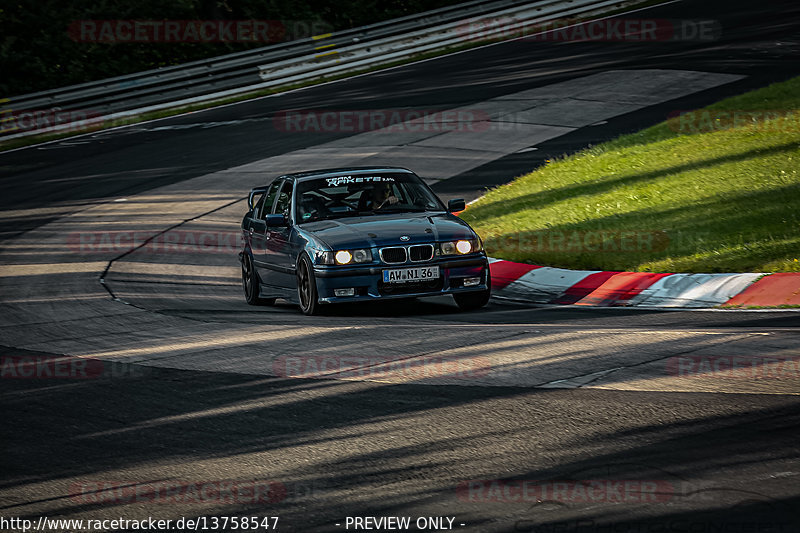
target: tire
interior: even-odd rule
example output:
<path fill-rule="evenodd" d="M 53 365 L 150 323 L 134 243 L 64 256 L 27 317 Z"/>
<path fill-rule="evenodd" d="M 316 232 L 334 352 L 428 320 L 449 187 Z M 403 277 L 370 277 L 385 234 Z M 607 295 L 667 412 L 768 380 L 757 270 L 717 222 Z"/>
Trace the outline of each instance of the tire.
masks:
<path fill-rule="evenodd" d="M 487 268 L 486 274 L 487 276 L 487 289 L 483 291 L 477 292 L 462 293 L 454 294 L 454 299 L 461 311 L 467 311 L 476 310 L 481 308 L 488 304 L 491 294 L 491 279 Z"/>
<path fill-rule="evenodd" d="M 260 278 L 255 270 L 249 253 L 244 252 L 242 259 L 242 284 L 246 301 L 250 305 L 274 305 L 276 298 L 262 298 L 259 296 L 260 286 Z"/>
<path fill-rule="evenodd" d="M 310 261 L 306 255 L 302 255 L 298 261 L 297 272 L 297 277 L 298 299 L 301 311 L 306 315 L 310 316 L 318 313 L 319 309 L 318 295 L 312 267 Z"/>

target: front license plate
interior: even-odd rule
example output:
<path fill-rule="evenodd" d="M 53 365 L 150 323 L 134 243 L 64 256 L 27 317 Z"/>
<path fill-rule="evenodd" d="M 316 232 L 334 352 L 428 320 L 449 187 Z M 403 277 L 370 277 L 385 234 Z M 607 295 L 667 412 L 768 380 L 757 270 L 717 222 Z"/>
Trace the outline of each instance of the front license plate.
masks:
<path fill-rule="evenodd" d="M 418 281 L 424 281 L 439 278 L 439 270 L 438 266 L 430 266 L 426 267 L 420 267 L 399 269 L 383 270 L 383 283 L 402 283 Z"/>

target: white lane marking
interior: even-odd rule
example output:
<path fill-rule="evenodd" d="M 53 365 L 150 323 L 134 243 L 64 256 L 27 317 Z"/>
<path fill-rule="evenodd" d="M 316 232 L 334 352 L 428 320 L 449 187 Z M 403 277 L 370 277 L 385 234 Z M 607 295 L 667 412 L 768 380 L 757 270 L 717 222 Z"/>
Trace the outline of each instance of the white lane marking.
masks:
<path fill-rule="evenodd" d="M 538 385 L 536 388 L 562 388 L 569 389 L 580 388 L 596 380 L 626 367 L 616 367 L 583 375 L 552 381 Z"/>

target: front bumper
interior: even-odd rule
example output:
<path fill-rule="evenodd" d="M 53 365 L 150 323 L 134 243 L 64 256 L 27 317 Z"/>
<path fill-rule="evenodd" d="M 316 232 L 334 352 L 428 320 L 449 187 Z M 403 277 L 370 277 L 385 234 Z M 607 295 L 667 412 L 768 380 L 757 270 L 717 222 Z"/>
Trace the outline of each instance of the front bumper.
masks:
<path fill-rule="evenodd" d="M 315 266 L 314 271 L 320 303 L 334 303 L 351 302 L 380 299 L 407 298 L 442 295 L 466 292 L 486 291 L 489 286 L 487 282 L 489 274 L 488 260 L 483 253 L 456 258 L 444 258 L 427 262 L 398 265 L 377 265 L 373 264 L 360 266 L 336 267 Z M 439 266 L 441 276 L 435 280 L 396 284 L 383 284 L 383 270 L 427 266 Z M 335 289 L 355 288 L 355 296 L 335 297 Z M 463 286 L 464 278 L 480 277 L 480 284 L 467 287 Z"/>

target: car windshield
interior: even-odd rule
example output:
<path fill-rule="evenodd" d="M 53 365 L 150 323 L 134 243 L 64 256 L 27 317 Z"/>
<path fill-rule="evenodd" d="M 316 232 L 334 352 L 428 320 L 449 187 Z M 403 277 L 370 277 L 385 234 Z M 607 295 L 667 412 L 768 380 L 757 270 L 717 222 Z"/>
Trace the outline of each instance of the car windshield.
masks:
<path fill-rule="evenodd" d="M 298 223 L 352 216 L 365 216 L 386 213 L 440 211 L 445 209 L 439 200 L 417 176 L 409 173 L 376 173 L 374 174 L 352 175 L 344 174 L 340 176 L 311 179 L 300 181 L 297 186 L 296 195 L 297 203 L 296 210 Z"/>

